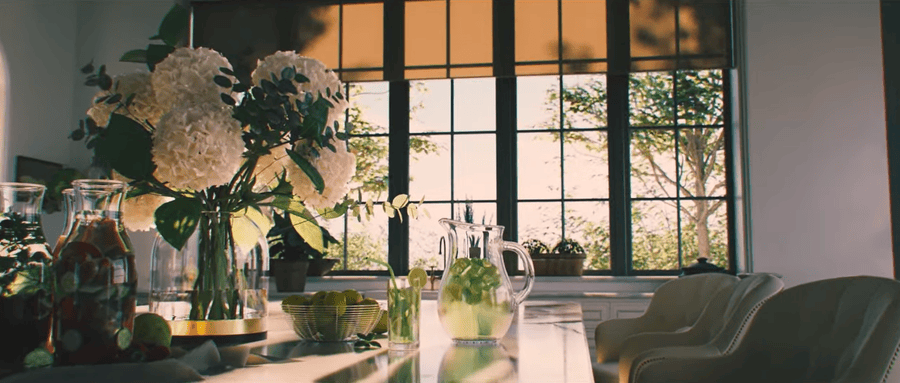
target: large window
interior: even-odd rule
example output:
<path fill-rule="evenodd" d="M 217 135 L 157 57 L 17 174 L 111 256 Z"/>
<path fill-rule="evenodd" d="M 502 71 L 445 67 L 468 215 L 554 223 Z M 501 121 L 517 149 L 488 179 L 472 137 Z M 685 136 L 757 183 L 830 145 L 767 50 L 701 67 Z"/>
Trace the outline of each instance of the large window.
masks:
<path fill-rule="evenodd" d="M 468 207 L 474 221 L 504 225 L 507 240 L 539 239 L 551 245 L 563 238 L 577 239 L 587 250 L 586 273 L 620 275 L 671 274 L 700 256 L 734 271 L 733 186 L 730 113 L 731 2 L 678 0 L 550 0 L 528 1 L 482 0 L 344 1 L 258 3 L 242 13 L 243 24 L 256 17 L 275 31 L 266 48 L 233 46 L 230 51 L 214 43 L 223 33 L 203 26 L 228 17 L 214 7 L 240 7 L 240 2 L 195 2 L 195 42 L 207 43 L 228 55 L 262 56 L 275 49 L 292 49 L 323 61 L 344 79 L 351 104 L 346 120 L 358 160 L 355 195 L 378 202 L 403 192 L 423 202 L 428 214 L 416 219 L 389 219 L 383 215 L 361 222 L 349 216 L 324 223 L 340 244 L 329 247 L 329 256 L 342 258 L 342 273 L 383 273 L 383 267 L 364 261 L 365 256 L 388 260 L 400 274 L 415 265 L 443 269 L 440 240 L 445 231 L 436 223 L 439 217 L 463 218 Z"/>

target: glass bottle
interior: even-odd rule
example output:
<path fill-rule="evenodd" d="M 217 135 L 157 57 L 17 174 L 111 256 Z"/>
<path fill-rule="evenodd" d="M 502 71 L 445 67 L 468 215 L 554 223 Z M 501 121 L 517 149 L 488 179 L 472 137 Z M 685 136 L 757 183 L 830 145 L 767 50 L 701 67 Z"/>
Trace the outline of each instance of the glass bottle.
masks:
<path fill-rule="evenodd" d="M 120 209 L 127 184 L 121 181 L 88 179 L 74 181 L 75 215 L 73 225 L 61 248 L 54 268 L 58 286 L 55 302 L 53 341 L 57 363 L 61 365 L 110 363 L 118 360 L 130 343 L 136 304 L 136 284 L 137 278 L 133 248 L 120 219 Z"/>
<path fill-rule="evenodd" d="M 52 291 L 51 253 L 42 228 L 40 217 L 45 187 L 37 184 L 15 183 L 0 183 L 0 284 L 2 288 L 0 295 L 0 314 L 2 318 L 0 325 L 0 339 L 5 339 L 0 349 L 0 362 L 4 369 L 19 370 L 25 355 L 39 347 L 47 347 L 51 329 Z"/>
<path fill-rule="evenodd" d="M 54 257 L 57 257 L 66 238 L 72 229 L 75 216 L 75 206 L 74 189 L 68 187 L 61 192 L 63 199 L 63 210 L 65 213 L 66 219 L 64 228 L 58 237 L 55 245 L 53 249 L 53 253 Z"/>

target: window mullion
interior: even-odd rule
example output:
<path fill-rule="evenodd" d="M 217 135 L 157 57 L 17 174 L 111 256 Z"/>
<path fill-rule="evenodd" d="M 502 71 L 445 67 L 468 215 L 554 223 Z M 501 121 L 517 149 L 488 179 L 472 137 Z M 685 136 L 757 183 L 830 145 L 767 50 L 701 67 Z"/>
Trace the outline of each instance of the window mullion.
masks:
<path fill-rule="evenodd" d="M 389 80 L 389 154 L 388 162 L 389 168 L 388 198 L 401 194 L 409 194 L 409 110 L 410 82 L 404 79 L 405 57 L 404 53 L 405 19 L 405 2 L 401 0 L 385 0 L 384 7 L 384 78 Z M 409 235 L 408 216 L 401 219 L 391 219 L 388 223 L 388 262 L 398 275 L 407 275 L 409 267 Z M 407 212 L 403 210 L 398 213 L 405 216 Z"/>
<path fill-rule="evenodd" d="M 496 112 L 496 168 L 497 224 L 505 227 L 503 239 L 518 242 L 518 220 L 517 169 L 518 165 L 517 146 L 517 82 L 515 75 L 515 2 L 504 0 L 493 0 L 494 65 Z M 518 269 L 518 257 L 512 253 L 504 255 L 504 263 L 508 273 L 514 275 Z"/>
<path fill-rule="evenodd" d="M 629 2 L 612 0 L 606 2 L 607 12 L 607 42 L 609 62 L 609 71 L 607 77 L 607 108 L 609 164 L 610 210 L 610 264 L 613 275 L 628 275 L 631 270 L 631 236 L 630 164 L 629 113 L 628 93 L 630 66 L 630 49 Z"/>

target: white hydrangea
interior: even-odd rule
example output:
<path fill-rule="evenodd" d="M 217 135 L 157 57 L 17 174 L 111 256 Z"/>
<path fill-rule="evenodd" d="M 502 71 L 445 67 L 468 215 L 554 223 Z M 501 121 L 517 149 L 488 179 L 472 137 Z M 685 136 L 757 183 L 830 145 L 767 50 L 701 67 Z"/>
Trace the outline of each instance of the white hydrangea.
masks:
<path fill-rule="evenodd" d="M 269 154 L 259 157 L 257 164 L 254 170 L 254 175 L 256 178 L 256 185 L 261 186 L 270 186 L 282 175 L 292 162 L 285 152 L 283 148 L 276 148 Z"/>
<path fill-rule="evenodd" d="M 123 223 L 126 229 L 133 231 L 148 231 L 155 228 L 155 212 L 158 207 L 172 200 L 172 198 L 153 194 L 145 194 L 136 197 L 125 199 L 122 204 Z"/>
<path fill-rule="evenodd" d="M 134 231 L 148 231 L 155 228 L 155 210 L 163 204 L 172 200 L 170 197 L 165 197 L 152 193 L 143 195 L 136 197 L 128 198 L 123 201 L 121 209 L 122 215 L 122 222 L 127 230 Z M 123 176 L 113 170 L 112 179 L 131 183 L 131 179 Z"/>
<path fill-rule="evenodd" d="M 235 82 L 235 77 L 222 74 L 219 68 L 233 69 L 231 65 L 224 56 L 213 50 L 206 48 L 190 48 L 184 47 L 177 49 L 156 65 L 151 75 L 151 80 L 156 98 L 161 105 L 170 107 L 187 103 L 219 105 L 223 105 L 220 94 L 225 92 L 231 93 L 230 89 L 221 87 L 214 82 L 213 78 L 218 75 L 226 76 Z"/>
<path fill-rule="evenodd" d="M 142 72 L 137 72 L 114 77 L 112 91 L 100 91 L 94 96 L 93 100 L 116 93 L 121 94 L 124 101 L 129 95 L 134 94 L 134 98 L 126 111 L 122 108 L 115 110 L 118 103 L 111 105 L 102 102 L 96 103 L 87 111 L 87 115 L 91 117 L 99 126 L 104 127 L 108 125 L 109 118 L 113 112 L 128 116 L 140 122 L 147 121 L 155 127 L 161 116 L 166 113 L 168 108 L 164 108 L 157 102 L 151 82 L 151 74 Z"/>
<path fill-rule="evenodd" d="M 244 144 L 241 138 L 242 129 L 239 122 L 231 117 L 231 109 L 209 105 L 180 105 L 162 117 L 153 135 L 152 155 L 157 168 L 155 175 L 160 181 L 169 183 L 171 188 L 199 190 L 228 182 L 241 166 Z"/>
<path fill-rule="evenodd" d="M 311 153 L 302 153 L 319 172 L 323 179 L 325 184 L 323 192 L 319 194 L 305 173 L 289 159 L 291 165 L 287 167 L 287 173 L 295 195 L 302 199 L 310 206 L 314 208 L 321 208 L 332 207 L 344 197 L 350 190 L 349 184 L 356 170 L 355 156 L 347 150 L 345 142 L 338 140 L 334 143 L 336 151 L 328 149 L 317 149 L 320 156 L 315 158 Z"/>
<path fill-rule="evenodd" d="M 298 96 L 291 96 L 292 101 L 305 97 L 305 93 L 310 93 L 316 99 L 321 95 L 327 95 L 326 89 L 330 89 L 331 95 L 338 92 L 345 93 L 342 84 L 334 72 L 330 70 L 321 62 L 313 58 L 304 57 L 293 51 L 279 51 L 258 61 L 257 67 L 251 75 L 252 83 L 258 87 L 263 79 L 271 80 L 273 75 L 280 80 L 282 69 L 293 66 L 299 74 L 306 76 L 311 81 L 303 83 L 294 82 L 299 91 Z M 345 94 L 343 99 L 337 101 L 330 99 L 334 106 L 329 112 L 327 126 L 334 127 L 335 121 L 342 127 L 344 122 L 344 113 L 348 106 Z"/>

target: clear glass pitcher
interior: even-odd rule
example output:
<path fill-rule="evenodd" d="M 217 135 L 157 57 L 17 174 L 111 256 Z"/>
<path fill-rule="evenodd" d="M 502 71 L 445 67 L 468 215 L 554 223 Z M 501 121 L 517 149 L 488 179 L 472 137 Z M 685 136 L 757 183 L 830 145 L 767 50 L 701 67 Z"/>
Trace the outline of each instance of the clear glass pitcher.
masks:
<path fill-rule="evenodd" d="M 517 243 L 502 240 L 503 226 L 466 223 L 442 218 L 439 223 L 447 230 L 449 247 L 438 297 L 438 315 L 443 327 L 455 342 L 494 342 L 503 337 L 509 329 L 517 308 L 531 291 L 534 279 L 533 265 L 527 251 Z M 502 255 L 506 250 L 515 252 L 523 261 L 526 281 L 522 290 L 515 293 L 507 274 Z"/>

